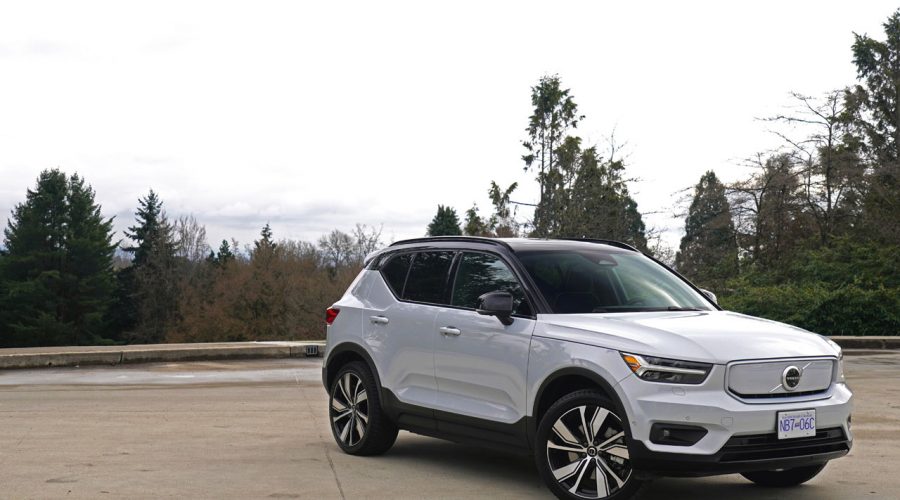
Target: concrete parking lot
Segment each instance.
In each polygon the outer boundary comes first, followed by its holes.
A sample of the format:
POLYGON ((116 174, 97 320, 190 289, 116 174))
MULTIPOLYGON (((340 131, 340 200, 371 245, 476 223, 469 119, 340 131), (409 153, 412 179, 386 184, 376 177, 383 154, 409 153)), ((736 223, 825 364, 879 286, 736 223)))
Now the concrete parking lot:
MULTIPOLYGON (((326 418, 326 395, 319 380, 321 359, 284 359, 274 360, 135 365, 116 367, 0 371, 0 498, 549 498, 530 459, 440 441, 403 432, 389 454, 372 459, 343 455, 332 440, 326 418)), ((806 485, 792 490, 759 489, 738 476, 697 479, 660 479, 647 488, 643 496, 670 500, 704 498, 754 499, 779 498, 801 499, 900 498, 900 352, 876 351, 848 354, 847 371, 857 399, 854 417, 855 446, 849 457, 831 463, 824 473, 806 485)))

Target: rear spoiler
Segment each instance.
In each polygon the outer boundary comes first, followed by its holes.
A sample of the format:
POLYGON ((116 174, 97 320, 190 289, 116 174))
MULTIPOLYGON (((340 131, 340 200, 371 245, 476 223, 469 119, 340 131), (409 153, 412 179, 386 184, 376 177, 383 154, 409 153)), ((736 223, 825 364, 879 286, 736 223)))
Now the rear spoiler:
POLYGON ((363 268, 367 268, 372 261, 374 260, 388 248, 383 249, 375 250, 366 255, 364 259, 363 268))

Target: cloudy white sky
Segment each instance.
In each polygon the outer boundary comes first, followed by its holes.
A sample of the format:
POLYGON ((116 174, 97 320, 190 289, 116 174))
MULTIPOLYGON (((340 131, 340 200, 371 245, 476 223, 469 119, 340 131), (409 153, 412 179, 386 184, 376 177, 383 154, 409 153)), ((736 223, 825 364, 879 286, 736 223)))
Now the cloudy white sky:
POLYGON ((542 74, 559 74, 587 118, 577 129, 587 144, 601 144, 613 128, 629 154, 629 175, 640 179, 631 186, 647 224, 665 231, 667 240, 676 246, 684 221, 673 217, 678 191, 691 185, 709 168, 728 180, 743 175, 739 159, 777 144, 756 117, 772 115, 787 103, 790 90, 816 95, 854 82, 851 49, 854 31, 882 38, 881 24, 897 6, 895 2, 536 2, 187 2, 25 2, 0 3, 0 210, 3 220, 44 168, 81 173, 94 187, 105 214, 116 217, 118 230, 130 225, 137 199, 152 187, 160 194, 170 215, 192 214, 207 227, 211 243, 231 236, 248 243, 268 221, 278 237, 312 240, 333 228, 349 230, 356 222, 383 226, 387 240, 421 235, 439 203, 456 207, 460 214, 475 202, 486 211, 489 181, 522 186, 513 199, 532 202, 538 194, 531 174, 522 173, 521 144, 530 107, 530 88, 542 74))

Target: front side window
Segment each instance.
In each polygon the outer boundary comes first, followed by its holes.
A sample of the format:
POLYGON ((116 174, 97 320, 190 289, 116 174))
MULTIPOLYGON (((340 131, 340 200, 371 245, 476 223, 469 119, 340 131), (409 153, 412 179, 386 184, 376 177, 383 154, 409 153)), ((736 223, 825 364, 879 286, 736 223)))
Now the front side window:
POLYGON ((453 258, 453 252, 422 252, 415 254, 406 282, 402 298, 406 300, 436 304, 445 304, 448 275, 453 258))
POLYGON ((652 260, 636 252, 598 249, 594 250, 546 250, 516 252, 520 260, 553 311, 558 314, 633 312, 676 310, 715 310, 706 299, 678 277, 652 260))
POLYGON ((483 294, 496 291, 508 291, 514 296, 514 314, 530 315, 531 311, 522 289, 515 276, 503 261, 493 254, 466 252, 461 255, 452 294, 451 305, 472 309, 476 308, 478 298, 483 294))

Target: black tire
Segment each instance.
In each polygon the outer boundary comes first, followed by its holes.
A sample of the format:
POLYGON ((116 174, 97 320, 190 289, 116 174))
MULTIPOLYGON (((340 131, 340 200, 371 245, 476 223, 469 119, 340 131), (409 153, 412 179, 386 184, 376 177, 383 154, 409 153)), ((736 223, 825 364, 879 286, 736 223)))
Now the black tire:
POLYGON ((536 464, 543 481, 558 499, 580 499, 589 498, 609 500, 621 500, 633 497, 644 483, 637 479, 631 466, 627 446, 627 419, 621 418, 618 408, 598 390, 580 390, 562 397, 553 404, 542 417, 539 423, 534 447, 536 464))
POLYGON ((356 361, 347 364, 340 369, 332 384, 329 393, 329 419, 334 437, 339 447, 345 452, 352 455, 368 456, 382 454, 389 450, 395 441, 399 430, 387 417, 382 410, 379 387, 374 377, 365 363, 356 361))
POLYGON ((741 475, 758 485, 766 487, 779 487, 781 488, 797 486, 810 480, 821 472, 828 462, 825 463, 775 471, 758 471, 742 473, 741 475))

